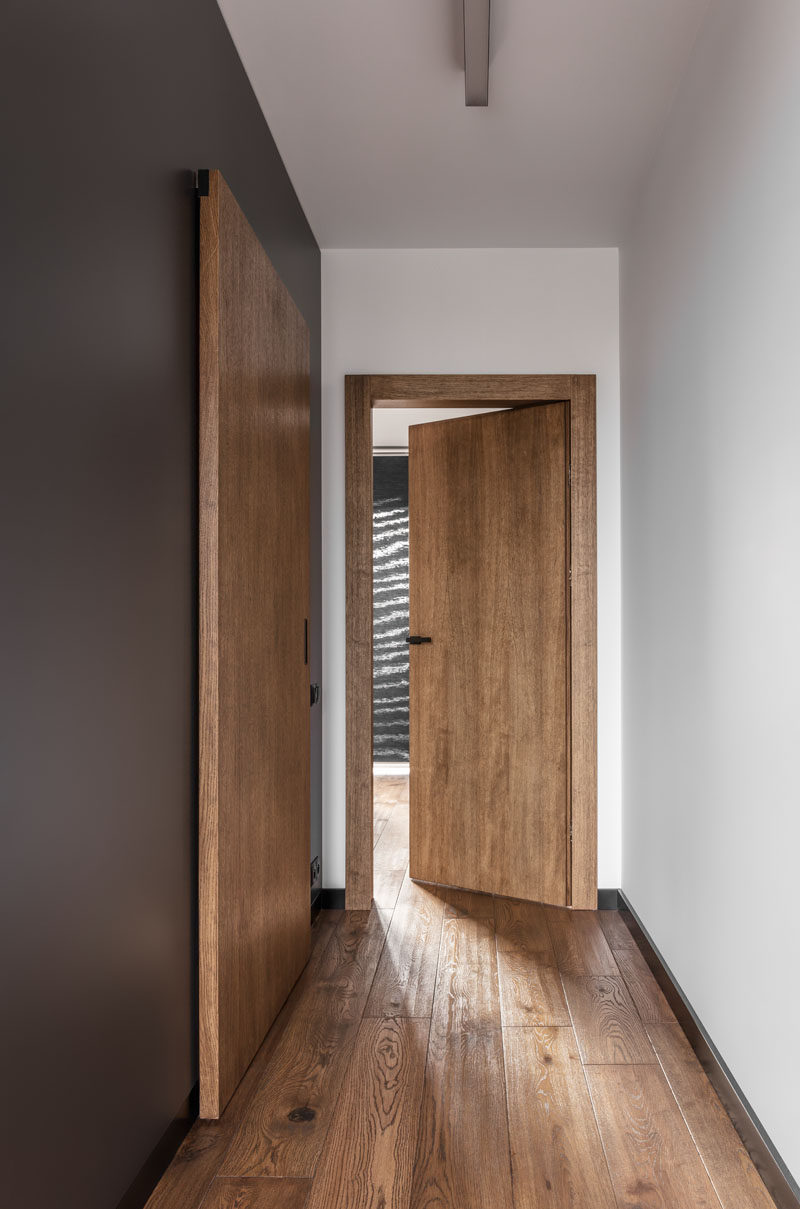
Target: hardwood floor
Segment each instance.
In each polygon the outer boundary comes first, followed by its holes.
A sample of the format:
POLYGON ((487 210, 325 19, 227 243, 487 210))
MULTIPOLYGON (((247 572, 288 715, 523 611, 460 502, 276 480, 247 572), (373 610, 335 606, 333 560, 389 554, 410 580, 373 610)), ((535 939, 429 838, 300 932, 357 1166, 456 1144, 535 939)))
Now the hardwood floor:
POLYGON ((322 912, 313 926, 311 960, 219 1122, 196 1122, 147 1209, 576 1209, 775 1209, 771 1199, 626 927, 615 912, 575 912, 412 883, 407 873, 407 781, 383 777, 376 794, 375 907, 370 912, 322 912))

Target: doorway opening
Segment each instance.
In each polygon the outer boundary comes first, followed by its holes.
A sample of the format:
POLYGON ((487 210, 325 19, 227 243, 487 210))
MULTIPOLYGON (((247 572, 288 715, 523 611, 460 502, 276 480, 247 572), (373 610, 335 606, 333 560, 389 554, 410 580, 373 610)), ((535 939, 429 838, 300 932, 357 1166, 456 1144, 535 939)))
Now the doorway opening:
MULTIPOLYGON (((550 710, 565 738, 558 761, 561 809, 557 835, 550 836, 546 816, 536 830, 527 812, 541 806, 538 789, 506 796, 525 835, 521 842, 498 821, 494 784, 460 800, 446 784, 450 833, 435 835, 424 860, 460 842, 461 852, 485 849, 483 825, 492 831, 491 845, 503 864, 504 845, 515 854, 516 871, 528 872, 517 854, 548 841, 562 864, 548 884, 559 885, 558 895, 474 885, 479 890, 593 909, 597 903, 596 738, 596 528, 595 381, 592 375, 358 375, 345 378, 346 508, 346 904, 349 909, 368 909, 373 900, 373 845, 377 828, 387 837, 388 816, 374 823, 373 691, 373 418, 384 410, 447 409, 448 422, 417 425, 412 432, 411 546, 423 550, 427 528, 449 531, 442 550, 473 546, 470 564, 477 581, 503 560, 494 557, 495 537, 504 544, 506 567, 516 563, 518 548, 540 567, 561 565, 562 573, 539 600, 560 598, 563 704, 550 710), (456 464, 463 464, 463 436, 490 491, 465 492, 452 472, 454 435, 456 464), (543 547, 536 515, 545 497, 559 541, 543 547), (473 813, 473 834, 459 837, 453 802, 466 799, 473 813), (522 497, 524 522, 516 531, 508 523, 522 497), (507 413, 456 419, 454 409, 507 413), (426 510, 419 501, 435 503, 421 530, 414 520, 426 510), (534 486, 543 468, 550 477, 547 493, 534 486), (440 467, 450 467, 443 476, 451 495, 440 493, 440 467), (475 502, 491 500, 488 512, 475 502)), ((437 714, 449 668, 464 669, 455 654, 487 646, 473 637, 501 632, 490 600, 481 625, 473 616, 459 646, 451 629, 446 641, 421 634, 410 635, 412 646, 412 665, 439 675, 411 676, 412 696, 424 683, 435 686, 427 699, 427 726, 419 722, 425 711, 411 707, 411 872, 417 879, 470 887, 471 881, 424 873, 419 822, 434 815, 438 789, 430 774, 437 765, 459 773, 483 763, 461 737, 460 752, 425 758, 415 758, 434 731, 440 736, 439 718, 460 720, 464 701, 473 727, 477 711, 465 680, 437 714)), ((524 701, 527 682, 540 703, 550 699, 540 677, 530 675, 531 605, 523 593, 529 618, 520 626, 513 603, 502 615, 516 632, 500 652, 506 678, 514 681, 517 698, 524 701), (523 653, 527 671, 522 677, 509 653, 523 653)), ((503 727, 487 728, 474 750, 482 756, 484 738, 494 745, 493 766, 510 784, 521 770, 529 781, 552 752, 546 735, 538 747, 522 747, 523 736, 499 759, 495 740, 503 727)), ((422 630, 419 588, 426 576, 412 574, 411 622, 422 630)), ((456 598, 457 592, 442 593, 428 575, 427 599, 456 598)), ((418 569, 431 564, 431 545, 416 563, 418 569)), ((484 861, 483 875, 497 868, 494 858, 484 861)), ((452 564, 438 583, 453 583, 452 564)), ((510 694, 505 719, 516 717, 510 694)), ((484 667, 493 665, 493 652, 484 652, 484 667)), ((513 600, 513 589, 505 585, 505 600, 513 600)), ((529 721, 538 715, 525 703, 529 721)), ((481 718, 494 716, 481 705, 481 718)))
POLYGON ((409 863, 409 741, 410 705, 409 612, 409 426, 499 411, 493 407, 447 408, 378 408, 372 414, 372 495, 373 685, 373 901, 379 908, 394 909, 409 863))
POLYGON ((409 860, 409 664, 407 640, 409 617, 408 481, 407 433, 397 426, 397 431, 385 432, 378 423, 373 425, 373 775, 373 832, 374 852, 373 899, 378 907, 394 909, 409 860))

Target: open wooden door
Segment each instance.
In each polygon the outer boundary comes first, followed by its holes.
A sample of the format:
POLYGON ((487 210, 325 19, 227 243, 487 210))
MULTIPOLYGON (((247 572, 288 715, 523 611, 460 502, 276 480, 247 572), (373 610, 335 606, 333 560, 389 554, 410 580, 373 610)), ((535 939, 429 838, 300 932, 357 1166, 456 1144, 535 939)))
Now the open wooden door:
POLYGON ((309 685, 306 630, 309 607, 309 334, 303 319, 219 172, 210 172, 208 195, 200 198, 200 738, 199 930, 200 934, 200 1116, 220 1115, 308 958, 310 921, 309 862, 309 685))
POLYGON ((569 566, 569 405, 550 403, 413 426, 409 430, 410 610, 410 874, 414 879, 560 905, 570 903, 569 566))

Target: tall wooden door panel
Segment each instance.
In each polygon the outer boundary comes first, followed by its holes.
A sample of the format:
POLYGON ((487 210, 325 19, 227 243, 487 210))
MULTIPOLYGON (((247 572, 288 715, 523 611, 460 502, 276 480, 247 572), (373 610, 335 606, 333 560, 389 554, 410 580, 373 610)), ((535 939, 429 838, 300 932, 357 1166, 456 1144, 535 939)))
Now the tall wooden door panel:
POLYGON ((219 172, 210 172, 209 195, 200 199, 200 712, 200 1112, 203 1117, 219 1116, 307 960, 309 941, 309 691, 305 627, 309 609, 309 336, 305 323, 219 172))
POLYGON ((569 424, 567 404, 552 403, 410 427, 409 433, 410 611, 412 635, 432 641, 410 645, 410 875, 416 879, 555 904, 569 902, 569 735, 568 731, 569 639, 569 495, 567 479, 569 424))

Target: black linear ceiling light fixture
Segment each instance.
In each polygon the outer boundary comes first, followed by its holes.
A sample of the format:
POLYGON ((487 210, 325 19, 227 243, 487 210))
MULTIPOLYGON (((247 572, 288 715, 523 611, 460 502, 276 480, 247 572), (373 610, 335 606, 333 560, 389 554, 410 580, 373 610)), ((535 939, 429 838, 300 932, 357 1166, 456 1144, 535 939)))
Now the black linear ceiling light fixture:
POLYGON ((465 106, 488 106, 488 100, 490 13, 490 0, 463 0, 464 33, 465 87, 465 106))

